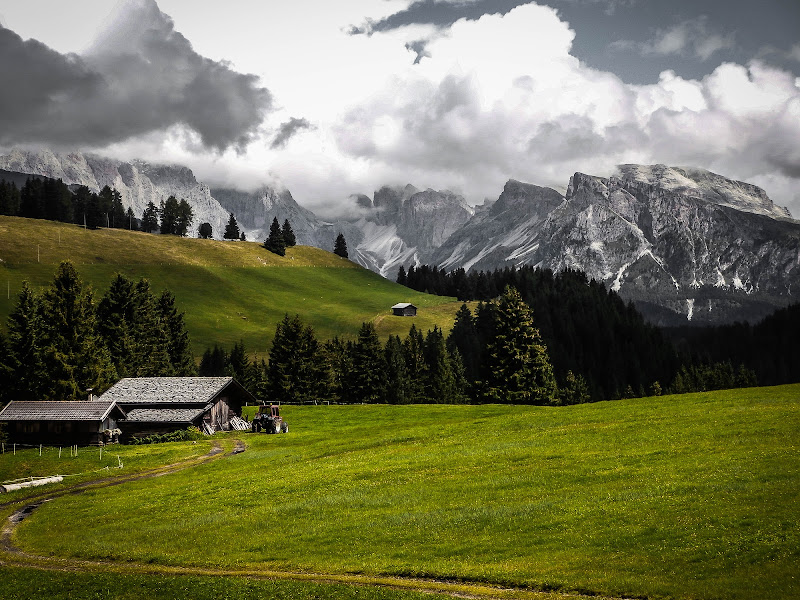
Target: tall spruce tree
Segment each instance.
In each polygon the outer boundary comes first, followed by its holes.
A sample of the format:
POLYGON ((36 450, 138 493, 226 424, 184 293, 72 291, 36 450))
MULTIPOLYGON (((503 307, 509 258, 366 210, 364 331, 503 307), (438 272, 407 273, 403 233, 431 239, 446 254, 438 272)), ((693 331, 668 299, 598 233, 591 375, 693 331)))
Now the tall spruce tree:
POLYGON ((352 390, 354 403, 379 403, 384 401, 384 395, 386 379, 385 371, 386 367, 381 344, 373 323, 366 322, 361 325, 358 337, 353 349, 353 359, 352 390))
POLYGON ((456 315, 454 324, 447 339, 447 345, 451 353, 457 351, 461 357, 465 378, 470 382, 474 382, 480 379, 481 351, 482 353, 481 342, 473 315, 466 304, 462 304, 456 315))
POLYGON ((238 240, 240 236, 240 230, 237 222, 233 213, 231 212, 223 235, 223 239, 230 240, 238 240))
POLYGON ((296 237, 290 224, 288 220, 289 219, 285 219, 282 228, 282 234, 286 248, 295 246, 297 242, 296 237))
POLYGON ((343 234, 339 233, 335 241, 333 253, 343 258, 348 259, 348 251, 346 241, 343 234))
POLYGON ((321 370, 318 351, 319 346, 312 328, 304 326, 298 314, 291 318, 286 314, 284 319, 278 323, 271 347, 268 365, 267 386, 270 398, 285 402, 314 402, 320 399, 318 387, 321 370))
POLYGON ((48 375, 43 355, 43 325, 39 298, 24 280, 18 297, 17 305, 8 317, 8 337, 7 342, 8 356, 5 362, 11 369, 14 375, 10 383, 9 399, 28 400, 42 400, 43 384, 48 375))
POLYGON ((456 378, 441 330, 435 325, 434 329, 429 331, 425 339, 424 348, 424 354, 426 366, 425 393, 427 401, 434 403, 458 403, 463 401, 463 396, 457 385, 456 378))
POLYGON ((152 201, 149 201, 144 210, 142 215, 140 227, 142 231, 149 233, 156 231, 159 227, 159 210, 152 201))
POLYGON ((161 320, 167 335, 167 350, 174 376, 192 376, 196 374, 197 370, 194 357, 191 348, 190 338, 185 324, 184 313, 177 310, 174 294, 166 290, 158 297, 157 305, 161 320))
POLYGON ((487 399, 494 402, 517 404, 547 404, 553 401, 557 394, 556 384, 546 347, 538 331, 534 326, 530 308, 523 301, 518 291, 508 286, 496 305, 494 338, 488 344, 488 384, 485 391, 487 399))
POLYGON ((263 247, 271 252, 281 256, 285 256, 285 242, 277 217, 274 217, 271 225, 269 234, 263 245, 263 247))
POLYGON ((414 403, 421 403, 426 402, 425 391, 425 383, 427 376, 427 368, 424 355, 424 337, 413 323, 408 334, 403 343, 403 347, 406 364, 406 370, 409 380, 409 402, 414 403))
POLYGON ((51 287, 44 292, 42 299, 42 314, 48 317, 43 319, 42 352, 50 375, 45 384, 46 388, 43 392, 43 399, 56 400, 75 400, 85 398, 89 387, 98 394, 108 387, 117 377, 109 352, 96 331, 96 315, 91 291, 85 288, 71 262, 64 262, 59 265, 51 287))
POLYGON ((406 367, 405 356, 402 343, 399 337, 390 335, 386 343, 384 351, 386 367, 386 388, 385 400, 390 404, 406 404, 410 402, 411 398, 411 382, 406 367))

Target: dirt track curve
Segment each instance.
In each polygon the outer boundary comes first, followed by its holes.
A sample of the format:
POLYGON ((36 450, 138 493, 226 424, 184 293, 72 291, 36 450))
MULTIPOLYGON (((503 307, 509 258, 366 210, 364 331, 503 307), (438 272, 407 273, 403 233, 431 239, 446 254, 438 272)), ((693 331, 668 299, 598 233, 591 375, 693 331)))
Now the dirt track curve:
POLYGON ((74 559, 39 555, 27 552, 14 546, 13 535, 18 524, 30 516, 39 506, 53 499, 86 491, 119 485, 130 482, 163 476, 200 465, 223 456, 230 457, 247 451, 245 443, 237 438, 233 450, 226 453, 217 441, 208 453, 200 457, 162 466, 132 475, 112 477, 76 484, 55 492, 46 492, 24 499, 0 503, 0 509, 15 505, 22 506, 8 517, 0 533, 0 567, 21 567, 52 571, 89 573, 96 572, 113 572, 123 574, 186 575, 228 577, 241 577, 266 580, 286 580, 325 584, 340 584, 364 587, 375 587, 435 594, 479 600, 509 599, 530 600, 571 600, 590 597, 594 600, 628 600, 593 594, 541 591, 458 581, 392 576, 370 576, 351 574, 322 574, 254 569, 237 569, 161 566, 140 563, 74 559))

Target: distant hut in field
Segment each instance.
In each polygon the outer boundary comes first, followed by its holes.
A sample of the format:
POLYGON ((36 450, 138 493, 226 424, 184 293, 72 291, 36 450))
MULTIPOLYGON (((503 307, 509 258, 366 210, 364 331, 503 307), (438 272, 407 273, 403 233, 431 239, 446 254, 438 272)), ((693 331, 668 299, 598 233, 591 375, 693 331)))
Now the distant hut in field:
POLYGON ((126 415, 118 424, 123 434, 123 440, 169 432, 193 426, 208 434, 218 431, 227 431, 235 428, 231 422, 236 417, 240 417, 242 407, 247 403, 257 404, 256 398, 231 377, 144 377, 122 379, 101 396, 101 400, 117 402, 126 415))
POLYGON ((0 423, 4 424, 11 443, 36 445, 41 444, 57 446, 85 445, 99 445, 110 441, 113 436, 110 432, 116 429, 125 414, 113 400, 94 400, 90 401, 11 401, 0 413, 0 423))
POLYGON ((417 307, 410 303, 398 303, 391 307, 394 316, 410 316, 412 317, 417 315, 417 307))

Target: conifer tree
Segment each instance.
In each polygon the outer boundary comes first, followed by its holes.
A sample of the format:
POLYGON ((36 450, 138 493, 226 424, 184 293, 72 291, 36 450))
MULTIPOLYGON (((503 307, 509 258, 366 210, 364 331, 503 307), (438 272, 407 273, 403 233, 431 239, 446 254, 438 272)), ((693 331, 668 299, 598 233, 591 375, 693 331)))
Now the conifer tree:
POLYGON ((347 403, 352 402, 351 384, 352 374, 352 354, 347 344, 337 337, 323 343, 320 351, 322 370, 320 377, 322 382, 322 398, 330 401, 347 403))
POLYGON ((85 398, 86 390, 92 388, 95 393, 100 393, 116 379, 116 373, 107 348, 96 332, 96 315, 91 291, 84 287, 73 265, 64 261, 58 268, 52 286, 44 292, 42 300, 42 314, 48 316, 43 321, 42 347, 44 359, 50 375, 45 383, 46 387, 42 394, 43 399, 58 400, 75 400, 85 398))
POLYGON ((125 214, 125 223, 124 227, 129 230, 133 230, 137 228, 137 221, 135 217, 134 213, 131 207, 128 207, 125 214))
POLYGON ((456 315, 455 321, 447 340, 447 345, 451 353, 457 351, 461 358, 465 378, 470 382, 477 381, 480 377, 481 351, 481 342, 473 315, 466 304, 462 304, 456 315))
POLYGON ((282 321, 278 323, 269 356, 267 379, 267 387, 270 398, 285 402, 298 402, 315 401, 319 399, 318 386, 321 371, 318 354, 319 346, 311 326, 304 327, 298 314, 291 318, 287 314, 282 321))
POLYGON ((398 273, 396 279, 396 283, 406 286, 407 282, 407 277, 405 269, 402 264, 399 268, 398 273))
POLYGON ((426 401, 436 403, 456 403, 462 400, 460 392, 457 388, 456 380, 445 344, 444 337, 437 325, 434 329, 429 331, 425 339, 424 348, 424 353, 426 368, 425 387, 426 401))
POLYGON ((385 363, 381 345, 373 323, 365 322, 361 327, 358 337, 353 349, 353 362, 352 391, 354 403, 379 403, 384 401, 385 371, 385 363))
POLYGON ((232 377, 239 383, 248 390, 252 388, 254 383, 252 375, 251 363, 247 356, 244 342, 240 340, 240 342, 235 343, 228 357, 228 361, 226 367, 226 375, 232 377))
POLYGON ((285 243, 281 229, 276 216, 274 217, 271 225, 269 234, 263 245, 263 247, 271 252, 281 256, 285 256, 285 243))
POLYGON ((167 351, 174 376, 194 376, 197 370, 194 357, 192 353, 189 335, 185 324, 184 313, 177 310, 175 303, 175 297, 170 291, 164 290, 158 299, 157 305, 161 320, 167 335, 167 351))
POLYGON ((161 314, 157 301, 150 288, 149 281, 143 278, 134 285, 134 319, 132 326, 135 343, 132 367, 134 375, 139 377, 170 376, 175 374, 169 354, 169 335, 161 314))
POLYGON ((194 214, 190 204, 185 199, 181 199, 178 203, 175 219, 174 233, 182 237, 186 237, 188 233, 194 218, 194 214))
POLYGON ((426 366, 424 354, 424 339, 422 334, 413 323, 408 334, 403 343, 403 347, 406 364, 406 369, 409 380, 409 402, 414 403, 422 403, 426 401, 425 394, 426 366))
POLYGON ((335 241, 333 253, 343 258, 348 259, 348 254, 347 245, 343 234, 339 233, 335 241))
POLYGON ((160 234, 177 234, 177 224, 179 208, 179 202, 175 196, 169 196, 164 202, 163 199, 159 210, 160 218, 160 234))
POLYGON ((547 351, 538 330, 534 327, 530 308, 523 302, 518 290, 508 286, 496 305, 495 318, 495 334, 488 346, 489 361, 488 385, 486 389, 486 397, 494 402, 517 404, 548 404, 555 398, 557 391, 554 375, 547 351))
POLYGON ((38 400, 43 399, 41 395, 43 382, 47 376, 47 369, 44 362, 42 347, 43 339, 43 326, 40 305, 40 299, 31 289, 26 281, 24 281, 18 299, 17 305, 8 317, 8 337, 7 342, 8 356, 5 362, 15 375, 11 381, 10 399, 27 400, 38 400))
POLYGON ((225 231, 223 235, 223 239, 230 240, 238 240, 240 235, 240 230, 237 222, 233 213, 231 211, 228 223, 226 226, 225 231))
POLYGON ((207 348, 202 356, 199 368, 199 375, 205 377, 215 377, 224 375, 228 361, 228 354, 224 349, 215 344, 213 349, 207 348))
MULTIPOLYGON (((0 406, 4 406, 9 401, 13 399, 12 394, 13 377, 14 373, 12 363, 12 357, 8 342, 2 331, 0 331, 0 406)), ((2 436, 2 432, 0 432, 0 437, 2 436)))
POLYGON ((410 402, 411 394, 411 384, 406 367, 405 357, 402 343, 399 337, 390 335, 385 346, 384 352, 386 367, 386 389, 385 400, 390 404, 406 404, 410 402))
POLYGON ((149 201, 143 212, 141 220, 141 230, 148 233, 151 233, 155 231, 159 228, 159 210, 152 201, 149 201))
POLYGON ((282 236, 284 240, 285 247, 292 247, 296 245, 296 237, 288 220, 289 219, 285 219, 282 228, 282 236))

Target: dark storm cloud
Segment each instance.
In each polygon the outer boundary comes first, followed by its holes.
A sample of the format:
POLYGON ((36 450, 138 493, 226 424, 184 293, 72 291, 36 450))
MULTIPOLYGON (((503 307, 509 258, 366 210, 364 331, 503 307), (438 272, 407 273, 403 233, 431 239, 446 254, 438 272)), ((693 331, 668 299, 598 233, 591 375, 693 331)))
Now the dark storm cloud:
POLYGON ((270 148, 275 149, 284 148, 290 139, 292 137, 301 130, 308 129, 314 129, 314 127, 309 121, 304 118, 296 118, 292 117, 290 120, 282 124, 281 125, 277 134, 270 145, 270 148))
POLYGON ((34 40, 25 41, 10 29, 0 28, 0 78, 5 83, 0 99, 0 144, 36 143, 105 145, 182 124, 196 131, 204 147, 218 149, 243 145, 252 138, 271 104, 269 90, 259 86, 256 76, 237 73, 229 65, 205 58, 196 53, 188 40, 174 30, 172 20, 160 11, 153 0, 144 0, 128 5, 112 29, 84 56, 61 54, 34 40))
POLYGON ((352 26, 349 32, 353 34, 370 34, 376 32, 387 31, 414 24, 432 25, 443 28, 448 27, 460 19, 477 20, 482 16, 488 14, 496 14, 505 15, 517 6, 529 4, 534 0, 476 0, 472 2, 444 2, 433 0, 417 0, 406 9, 393 14, 378 21, 368 19, 362 26, 352 26))

